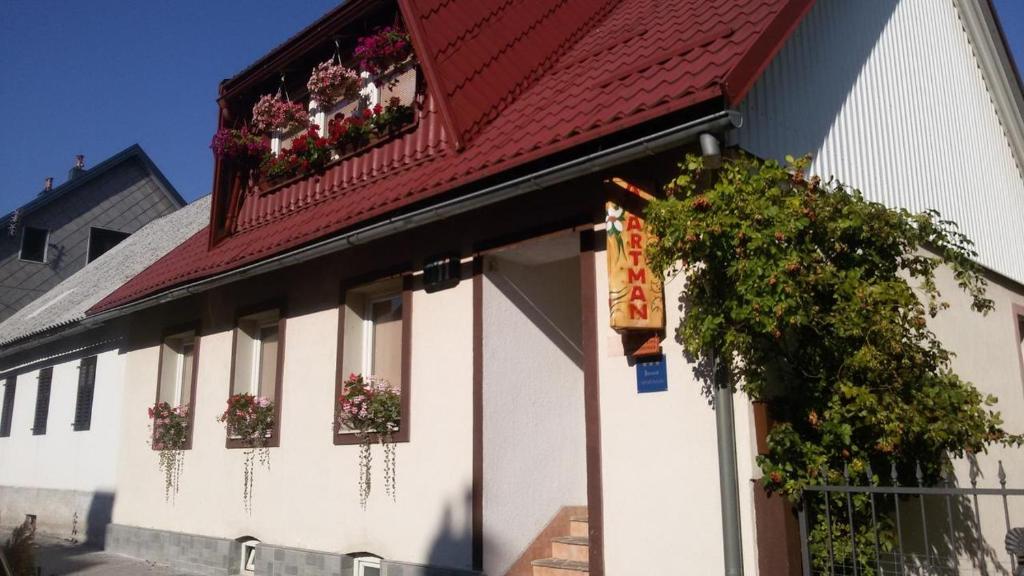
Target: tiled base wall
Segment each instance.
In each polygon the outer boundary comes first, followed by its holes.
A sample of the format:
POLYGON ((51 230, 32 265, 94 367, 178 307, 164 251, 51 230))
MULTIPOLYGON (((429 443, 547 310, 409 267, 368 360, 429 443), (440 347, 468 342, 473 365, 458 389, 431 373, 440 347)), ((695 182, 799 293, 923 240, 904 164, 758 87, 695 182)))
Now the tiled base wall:
POLYGON ((237 573, 240 562, 241 545, 232 540, 216 538, 113 524, 108 527, 106 538, 106 550, 112 552, 138 558, 167 564, 202 576, 224 576, 237 573))
MULTIPOLYGON (((233 540, 208 537, 112 524, 107 529, 106 549, 111 552, 167 564, 199 575, 222 576, 238 574, 241 563, 241 544, 233 540)), ((256 547, 255 576, 353 576, 353 558, 346 555, 285 547, 262 542, 256 547)), ((384 561, 382 567, 382 576, 480 576, 477 572, 384 561)))

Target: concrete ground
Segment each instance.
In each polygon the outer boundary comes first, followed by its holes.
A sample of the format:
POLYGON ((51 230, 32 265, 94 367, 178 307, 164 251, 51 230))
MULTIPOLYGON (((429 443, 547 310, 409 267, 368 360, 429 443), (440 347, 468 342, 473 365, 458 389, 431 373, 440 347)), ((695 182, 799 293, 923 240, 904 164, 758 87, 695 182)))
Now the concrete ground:
POLYGON ((40 576, 64 576, 69 575, 92 576, 194 576, 193 574, 170 568, 169 566, 107 552, 79 544, 75 544, 49 537, 37 535, 35 539, 38 546, 36 558, 37 566, 41 568, 40 576))

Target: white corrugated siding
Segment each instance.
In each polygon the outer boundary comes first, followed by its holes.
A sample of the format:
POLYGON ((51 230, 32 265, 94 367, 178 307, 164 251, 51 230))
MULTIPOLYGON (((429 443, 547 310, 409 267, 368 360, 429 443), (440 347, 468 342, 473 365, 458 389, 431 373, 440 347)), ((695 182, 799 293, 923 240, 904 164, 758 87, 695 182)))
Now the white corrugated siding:
POLYGON ((952 0, 820 0, 757 82, 742 106, 746 124, 739 132, 739 145, 755 154, 773 158, 810 153, 814 155, 813 171, 824 177, 831 175, 862 190, 867 198, 916 211, 933 208, 954 221, 976 242, 982 265, 1024 283, 1024 185, 977 62, 952 0))

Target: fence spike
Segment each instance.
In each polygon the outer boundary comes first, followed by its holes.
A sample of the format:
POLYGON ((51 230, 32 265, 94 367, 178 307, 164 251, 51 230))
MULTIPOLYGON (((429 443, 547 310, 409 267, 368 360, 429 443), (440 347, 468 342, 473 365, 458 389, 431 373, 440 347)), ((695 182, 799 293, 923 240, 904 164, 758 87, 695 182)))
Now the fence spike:
POLYGON ((846 463, 844 463, 843 468, 843 474, 844 482, 846 485, 850 485, 849 474, 849 465, 846 463))
POLYGON ((1006 484, 1006 474, 1004 469, 1002 460, 998 460, 998 477, 1001 487, 1005 488, 1006 484))
POLYGON ((867 462, 865 466, 865 472, 867 476, 868 482, 871 486, 876 484, 872 470, 870 462, 867 462))
POLYGON ((915 466, 916 466, 915 470, 915 474, 917 482, 918 487, 923 487, 923 474, 921 466, 919 461, 916 461, 915 466))
POLYGON ((976 459, 972 457, 970 460, 969 473, 969 477, 972 488, 977 488, 977 481, 979 474, 978 466, 976 459))
POLYGON ((894 460, 891 464, 891 470, 890 475, 892 482, 893 486, 899 486, 899 481, 898 472, 894 460))

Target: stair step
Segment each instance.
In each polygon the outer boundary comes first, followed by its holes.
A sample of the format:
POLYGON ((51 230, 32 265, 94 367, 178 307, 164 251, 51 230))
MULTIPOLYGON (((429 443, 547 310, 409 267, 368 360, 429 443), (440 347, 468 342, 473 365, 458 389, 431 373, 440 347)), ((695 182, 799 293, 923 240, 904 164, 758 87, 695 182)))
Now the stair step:
POLYGON ((589 573, 589 567, 587 562, 576 561, 556 558, 545 558, 547 559, 536 560, 532 562, 534 576, 580 576, 589 573))
POLYGON ((589 538, 585 537, 573 537, 557 537, 551 539, 552 545, 552 556, 557 559, 585 562, 589 561, 589 538))
POLYGON ((585 516, 575 516, 570 519, 570 535, 576 537, 584 537, 589 536, 589 527, 588 518, 585 516))

